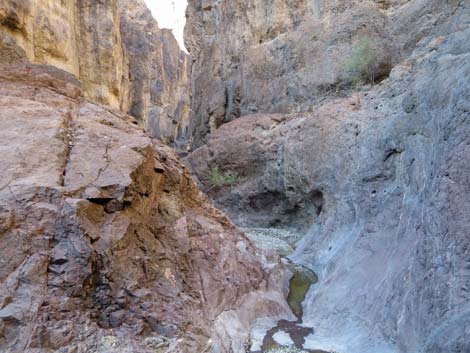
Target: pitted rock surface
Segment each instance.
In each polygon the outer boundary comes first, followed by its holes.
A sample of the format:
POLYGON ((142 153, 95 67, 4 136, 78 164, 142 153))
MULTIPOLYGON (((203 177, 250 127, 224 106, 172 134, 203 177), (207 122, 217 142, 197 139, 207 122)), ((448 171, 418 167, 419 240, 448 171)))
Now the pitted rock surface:
MULTIPOLYGON (((309 226, 292 259, 313 269, 319 276, 319 283, 311 289, 303 304, 305 325, 316 330, 308 337, 304 348, 346 353, 463 352, 470 351, 470 298, 468 291, 470 284, 469 252, 470 212, 470 112, 469 81, 470 73, 469 18, 470 10, 468 2, 454 1, 440 4, 454 7, 453 17, 446 17, 448 26, 439 27, 436 23, 443 23, 446 12, 439 12, 435 24, 417 44, 410 56, 394 67, 388 79, 373 87, 364 87, 349 97, 332 99, 315 107, 313 113, 263 114, 246 116, 223 125, 213 133, 206 144, 188 156, 187 161, 205 189, 236 223, 248 227, 264 227, 268 225, 295 226, 295 220, 309 226), (213 165, 240 172, 239 184, 214 189, 206 182, 213 165), (313 216, 304 217, 308 205, 314 205, 320 192, 323 201, 313 216), (259 200, 266 200, 264 207, 256 207, 259 200)), ((431 13, 441 6, 435 2, 411 1, 399 10, 409 15, 422 5, 431 13)))

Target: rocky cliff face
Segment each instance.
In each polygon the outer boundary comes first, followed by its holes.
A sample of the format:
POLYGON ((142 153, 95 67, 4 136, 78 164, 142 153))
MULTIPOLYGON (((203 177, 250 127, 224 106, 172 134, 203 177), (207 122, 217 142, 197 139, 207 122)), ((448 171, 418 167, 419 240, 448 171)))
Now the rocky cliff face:
POLYGON ((258 351, 267 336, 270 342, 280 321, 304 335, 294 339, 304 350, 348 353, 469 352, 470 312, 470 197, 470 89, 470 4, 464 0, 310 0, 243 1, 190 0, 186 41, 195 62, 192 70, 193 118, 188 106, 189 62, 168 32, 159 29, 140 0, 74 1, 69 2, 0 0, 0 195, 0 352, 91 352, 241 353, 258 351), (319 283, 311 288, 300 282, 303 294, 295 298, 297 318, 293 316, 285 301, 288 276, 273 253, 261 253, 203 194, 170 148, 147 135, 140 125, 166 142, 182 146, 192 137, 198 148, 185 159, 207 192, 240 226, 266 228, 263 236, 277 233, 291 240, 305 234, 290 259, 319 273, 319 283), (370 84, 358 87, 346 76, 345 62, 365 38, 374 55, 374 65, 367 67, 370 84))
POLYGON ((190 139, 189 129, 190 107, 190 57, 180 49, 171 31, 159 29, 156 21, 142 0, 121 0, 120 2, 123 13, 121 17, 121 30, 124 47, 129 59, 131 89, 130 114, 143 121, 146 129, 151 135, 162 139, 165 143, 175 145, 183 150, 190 139))
POLYGON ((470 184, 470 108, 469 104, 470 48, 466 39, 470 36, 470 4, 465 1, 384 1, 340 2, 327 1, 297 2, 256 3, 243 9, 232 3, 193 1, 189 12, 200 17, 188 29, 190 49, 196 53, 195 75, 205 72, 206 80, 194 81, 207 98, 196 98, 196 136, 203 137, 204 118, 215 112, 220 122, 229 120, 230 95, 210 101, 214 89, 228 93, 233 86, 239 93, 239 115, 255 111, 262 113, 237 119, 212 132, 206 144, 192 153, 186 160, 216 203, 228 212, 237 224, 245 226, 291 228, 307 233, 291 259, 309 266, 319 274, 319 283, 311 289, 304 303, 304 325, 315 329, 315 333, 309 336, 304 347, 345 353, 470 352, 470 275, 469 204, 470 184), (345 97, 328 97, 318 104, 320 85, 336 84, 342 71, 337 62, 362 31, 385 41, 384 46, 399 48, 391 63, 397 61, 388 77, 378 85, 339 92, 345 97), (271 55, 255 56, 253 52, 271 50, 282 43, 289 53, 299 48, 301 57, 315 48, 306 25, 320 26, 318 44, 327 48, 306 57, 317 62, 295 68, 293 56, 271 55), (229 186, 213 187, 209 176, 217 165, 222 173, 238 174, 239 178, 229 186), (314 103, 311 113, 295 112, 303 101, 314 103), (308 88, 297 103, 285 85, 291 85, 298 92, 308 88), (234 48, 241 51, 239 64, 235 65, 230 52, 234 48), (227 32, 239 33, 259 34, 257 41, 243 35, 231 36, 227 32), (257 30, 268 20, 265 32, 257 30), (285 110, 290 114, 265 114, 285 110), (207 66, 209 58, 214 59, 214 66, 207 66), (296 17, 284 15, 301 11, 296 17), (272 33, 266 39, 259 33, 272 33), (296 27, 303 37, 296 37, 296 27))
POLYGON ((255 319, 268 313, 289 317, 290 312, 282 294, 283 272, 264 269, 250 242, 221 212, 214 208, 189 177, 170 149, 145 135, 132 117, 89 102, 83 98, 83 87, 72 75, 52 67, 26 64, 4 68, 0 74, 0 150, 3 157, 0 164, 0 351, 5 352, 202 352, 214 346, 221 352, 240 352, 255 319), (238 332, 226 331, 227 320, 240 326, 238 332))
POLYGON ((110 0, 102 1, 71 1, 61 2, 45 0, 36 1, 24 0, 3 0, 0 4, 0 24, 2 43, 7 43, 18 54, 6 59, 3 64, 23 55, 32 63, 52 65, 71 73, 82 82, 86 98, 91 100, 133 114, 145 127, 149 133, 168 142, 183 141, 189 113, 188 74, 189 67, 188 58, 179 48, 171 33, 161 30, 142 2, 110 0))
POLYGON ((350 52, 352 40, 367 36, 379 45, 382 52, 380 73, 385 74, 393 59, 392 53, 397 56, 386 28, 387 19, 379 5, 371 1, 358 1, 348 2, 307 0, 285 1, 254 1, 247 5, 245 1, 206 1, 194 0, 189 2, 189 18, 186 30, 186 44, 195 62, 193 69, 193 92, 203 92, 194 98, 193 107, 195 114, 193 125, 196 146, 200 145, 206 135, 224 123, 244 115, 260 112, 279 113, 310 110, 323 95, 336 90, 335 86, 342 80, 343 57, 350 52))
POLYGON ((357 43, 366 38, 374 49, 377 60, 374 70, 375 80, 379 81, 387 75, 393 65, 406 55, 422 37, 439 31, 443 22, 447 22, 458 2, 393 0, 357 0, 351 1, 319 0, 271 1, 259 0, 248 3, 244 1, 190 0, 189 5, 185 41, 194 61, 192 74, 194 99, 192 105, 194 112, 192 126, 195 148, 203 144, 207 135, 223 124, 241 116, 256 113, 311 112, 319 102, 344 90, 346 84, 345 75, 345 62, 357 43))
POLYGON ((43 0, 39 1, 21 0, 3 0, 0 5, 0 22, 3 37, 11 37, 17 45, 23 49, 29 61, 41 64, 50 64, 73 74, 83 82, 86 97, 94 101, 126 110, 128 93, 128 67, 121 43, 119 27, 120 15, 117 1, 111 0, 98 3, 94 1, 72 1, 62 2, 43 0))

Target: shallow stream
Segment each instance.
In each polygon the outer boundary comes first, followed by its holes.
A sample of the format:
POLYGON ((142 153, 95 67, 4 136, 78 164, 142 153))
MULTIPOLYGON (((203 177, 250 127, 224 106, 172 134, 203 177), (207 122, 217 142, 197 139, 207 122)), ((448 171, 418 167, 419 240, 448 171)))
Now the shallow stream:
POLYGON ((294 353, 306 352, 311 353, 328 353, 320 350, 307 350, 303 348, 306 337, 314 332, 313 328, 302 326, 302 319, 303 313, 302 304, 309 289, 313 285, 318 281, 317 275, 306 267, 294 264, 288 264, 289 268, 293 273, 290 283, 290 291, 287 300, 290 307, 297 318, 297 321, 280 320, 275 327, 269 330, 264 338, 261 352, 271 352, 275 353, 279 352, 294 353))
POLYGON ((262 343, 261 350, 253 353, 329 353, 321 350, 314 350, 304 349, 305 339, 308 335, 314 333, 314 328, 303 326, 303 311, 302 304, 310 287, 318 282, 318 276, 312 271, 304 266, 293 263, 285 256, 289 255, 293 250, 297 241, 299 240, 299 235, 288 232, 271 229, 255 229, 253 228, 244 230, 249 238, 257 244, 260 248, 274 250, 286 260, 288 268, 294 274, 290 280, 287 302, 297 319, 296 321, 280 320, 277 322, 276 326, 267 331, 262 343))

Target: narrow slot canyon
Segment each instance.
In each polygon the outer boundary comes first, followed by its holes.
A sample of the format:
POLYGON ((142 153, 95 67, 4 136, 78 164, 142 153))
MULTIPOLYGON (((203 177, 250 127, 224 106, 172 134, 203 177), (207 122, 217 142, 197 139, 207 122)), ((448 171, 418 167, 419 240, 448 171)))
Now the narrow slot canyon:
POLYGON ((470 2, 463 0, 104 0, 0 0, 0 352, 13 353, 470 353, 470 2))

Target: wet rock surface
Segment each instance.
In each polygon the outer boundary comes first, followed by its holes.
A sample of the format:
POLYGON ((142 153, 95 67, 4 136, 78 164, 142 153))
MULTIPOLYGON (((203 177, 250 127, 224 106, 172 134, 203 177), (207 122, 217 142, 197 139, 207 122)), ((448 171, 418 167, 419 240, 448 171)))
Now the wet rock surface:
POLYGON ((269 253, 273 252, 283 256, 282 261, 283 265, 290 275, 286 300, 294 316, 289 318, 283 318, 274 323, 272 322, 266 326, 266 322, 255 324, 250 335, 248 348, 250 352, 283 353, 307 353, 311 352, 318 353, 328 353, 320 350, 305 350, 304 346, 307 336, 314 333, 314 328, 303 325, 303 302, 310 287, 318 282, 318 278, 316 274, 306 267, 294 263, 286 257, 291 255, 302 236, 298 233, 279 230, 272 228, 253 228, 249 229, 243 229, 250 240, 259 248, 269 253))
POLYGON ((26 64, 5 69, 0 73, 0 150, 2 157, 0 165, 0 350, 6 352, 159 352, 202 352, 214 346, 221 352, 240 352, 239 337, 258 316, 288 316, 289 310, 282 295, 283 272, 273 266, 267 268, 247 238, 201 193, 171 149, 147 136, 135 123, 135 118, 83 100, 83 87, 71 74, 52 67, 26 64), (229 315, 231 324, 239 322, 242 329, 235 333, 225 330, 218 321, 229 315))
POLYGON ((303 352, 323 353, 322 351, 316 350, 305 350, 304 347, 306 337, 314 332, 314 328, 303 326, 302 317, 303 316, 302 303, 311 286, 317 283, 318 277, 311 271, 304 267, 292 264, 289 264, 288 267, 292 273, 292 276, 289 283, 289 293, 287 298, 289 306, 298 320, 294 321, 284 320, 279 320, 274 327, 267 331, 262 343, 261 352, 282 352, 282 349, 303 352))

